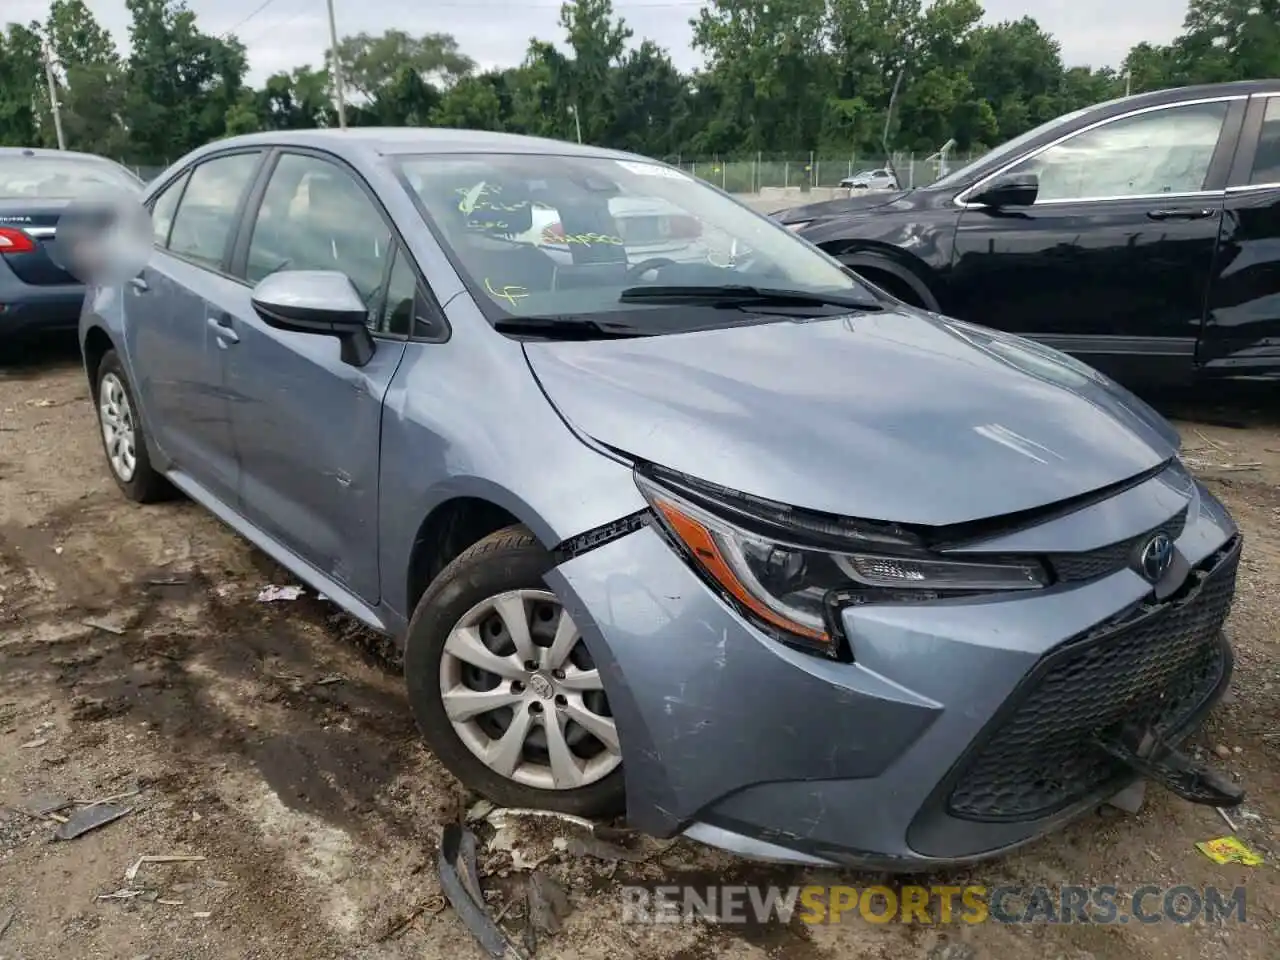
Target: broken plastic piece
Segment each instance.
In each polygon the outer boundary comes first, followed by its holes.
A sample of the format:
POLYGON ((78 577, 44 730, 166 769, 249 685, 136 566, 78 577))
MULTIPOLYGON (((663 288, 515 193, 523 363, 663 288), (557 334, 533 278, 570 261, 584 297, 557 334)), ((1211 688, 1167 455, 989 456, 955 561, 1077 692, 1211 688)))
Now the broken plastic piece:
POLYGON ((1235 807, 1245 800, 1244 791, 1234 783, 1163 740, 1156 732, 1128 724, 1112 735, 1098 740, 1098 746, 1147 779, 1158 782, 1180 797, 1191 802, 1217 807, 1235 807))
POLYGON ((73 840, 86 833, 104 826, 121 818, 131 812, 132 808, 114 804, 101 804, 79 810, 57 829, 53 835, 55 840, 73 840))
POLYGON ((1208 841, 1197 842, 1195 846, 1210 859, 1221 865, 1236 863, 1246 866, 1255 866, 1260 865, 1264 862, 1263 857, 1250 849, 1240 840, 1232 835, 1208 841))
POLYGON ((126 871, 124 879, 130 883, 135 879, 140 868, 145 864, 155 864, 185 862, 202 862, 207 858, 199 855, 159 855, 157 856, 142 856, 126 871))
POLYGON ((299 599, 305 593, 301 586, 284 586, 270 585, 261 589, 257 598, 259 602, 290 601, 299 599))
POLYGON ((444 827, 438 859, 438 868, 442 889, 456 912, 487 954, 496 960, 529 960, 529 954, 510 940, 489 914, 485 906, 475 863, 476 840, 473 833, 458 823, 450 823, 444 827))

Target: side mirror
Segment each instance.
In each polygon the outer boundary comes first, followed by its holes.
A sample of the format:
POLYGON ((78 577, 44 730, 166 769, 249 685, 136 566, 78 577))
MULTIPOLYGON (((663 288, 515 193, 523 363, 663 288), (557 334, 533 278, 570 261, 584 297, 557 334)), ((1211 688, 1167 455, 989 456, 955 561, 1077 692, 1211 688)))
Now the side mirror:
POLYGON ((282 270, 265 277, 254 289, 250 300, 256 312, 267 325, 285 331, 336 336, 341 342, 342 361, 362 367, 374 354, 374 342, 367 327, 368 310, 349 278, 339 271, 282 270))
POLYGON ((968 198, 968 202, 982 204, 993 208, 1027 206, 1033 205, 1037 199, 1039 186, 1038 177, 1035 173, 1009 174, 998 178, 979 193, 968 198))

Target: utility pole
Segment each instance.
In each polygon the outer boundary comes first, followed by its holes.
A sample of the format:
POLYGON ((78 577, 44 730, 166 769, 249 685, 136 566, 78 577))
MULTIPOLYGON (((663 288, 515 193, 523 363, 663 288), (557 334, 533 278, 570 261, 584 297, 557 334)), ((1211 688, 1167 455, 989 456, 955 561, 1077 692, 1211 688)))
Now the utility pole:
POLYGON ((61 119, 55 77, 53 67, 53 53, 49 42, 46 37, 42 42, 46 80, 59 150, 66 150, 66 144, 61 119))
POLYGON ((1127 97, 1131 95, 1131 72, 1127 70, 1125 73, 1125 81, 1126 85, 1125 90, 1125 96, 1127 97))
POLYGON ((345 97, 342 70, 339 55, 334 0, 327 0, 328 14, 332 53, 332 62, 331 66, 337 104, 337 109, 340 129, 346 130, 345 97))
POLYGON ((581 145, 582 139, 579 112, 576 105, 570 105, 568 109, 574 117, 577 142, 581 145))

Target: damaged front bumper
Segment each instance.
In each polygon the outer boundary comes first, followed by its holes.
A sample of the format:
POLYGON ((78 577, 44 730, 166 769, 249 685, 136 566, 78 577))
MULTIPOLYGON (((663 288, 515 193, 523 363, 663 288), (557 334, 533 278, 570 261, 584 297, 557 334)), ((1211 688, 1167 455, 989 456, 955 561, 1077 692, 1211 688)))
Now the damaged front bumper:
MULTIPOLYGON (((1193 573, 1177 596, 1149 602, 1151 586, 1131 570, 1009 598, 863 607, 845 612, 844 625, 854 651, 854 663, 839 663, 788 648, 759 632, 707 588, 653 528, 645 527, 564 562, 547 577, 582 629, 605 682, 624 751, 629 821, 639 829, 664 838, 680 834, 756 858, 908 870, 978 859, 1011 850, 1096 806, 1141 776, 1211 802, 1235 795, 1230 784, 1191 770, 1175 748, 1223 693, 1231 672, 1231 651, 1221 633, 1233 592, 1240 539, 1222 505, 1201 490, 1190 498, 1186 524, 1176 546, 1193 573)), ((1094 521, 1115 520, 1103 503, 1094 521)))

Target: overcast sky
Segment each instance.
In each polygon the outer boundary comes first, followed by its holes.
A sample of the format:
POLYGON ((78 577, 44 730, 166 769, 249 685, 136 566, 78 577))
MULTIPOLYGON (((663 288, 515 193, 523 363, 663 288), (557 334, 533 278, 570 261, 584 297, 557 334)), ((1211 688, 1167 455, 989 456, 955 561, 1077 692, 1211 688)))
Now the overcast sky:
MULTIPOLYGON (((559 40, 557 0, 335 0, 339 36, 363 31, 376 34, 393 27, 413 33, 449 32, 458 39, 461 49, 484 67, 519 64, 531 36, 559 40)), ((1186 7, 1185 0, 1039 0, 985 0, 988 21, 1031 15, 1060 40, 1067 65, 1117 65, 1133 44, 1140 41, 1167 42, 1179 32, 1186 7)), ((250 79, 256 83, 272 73, 304 63, 319 65, 328 42, 325 0, 265 0, 220 0, 187 0, 204 31, 218 33, 234 30, 249 49, 250 79)), ((626 19, 638 38, 652 39, 668 50, 680 68, 691 68, 699 62, 689 45, 689 19, 696 14, 702 0, 614 0, 615 9, 626 19)), ((123 48, 127 43, 127 18, 124 0, 86 0, 90 8, 123 48)), ((0 21, 44 18, 48 0, 0 0, 0 21)))

